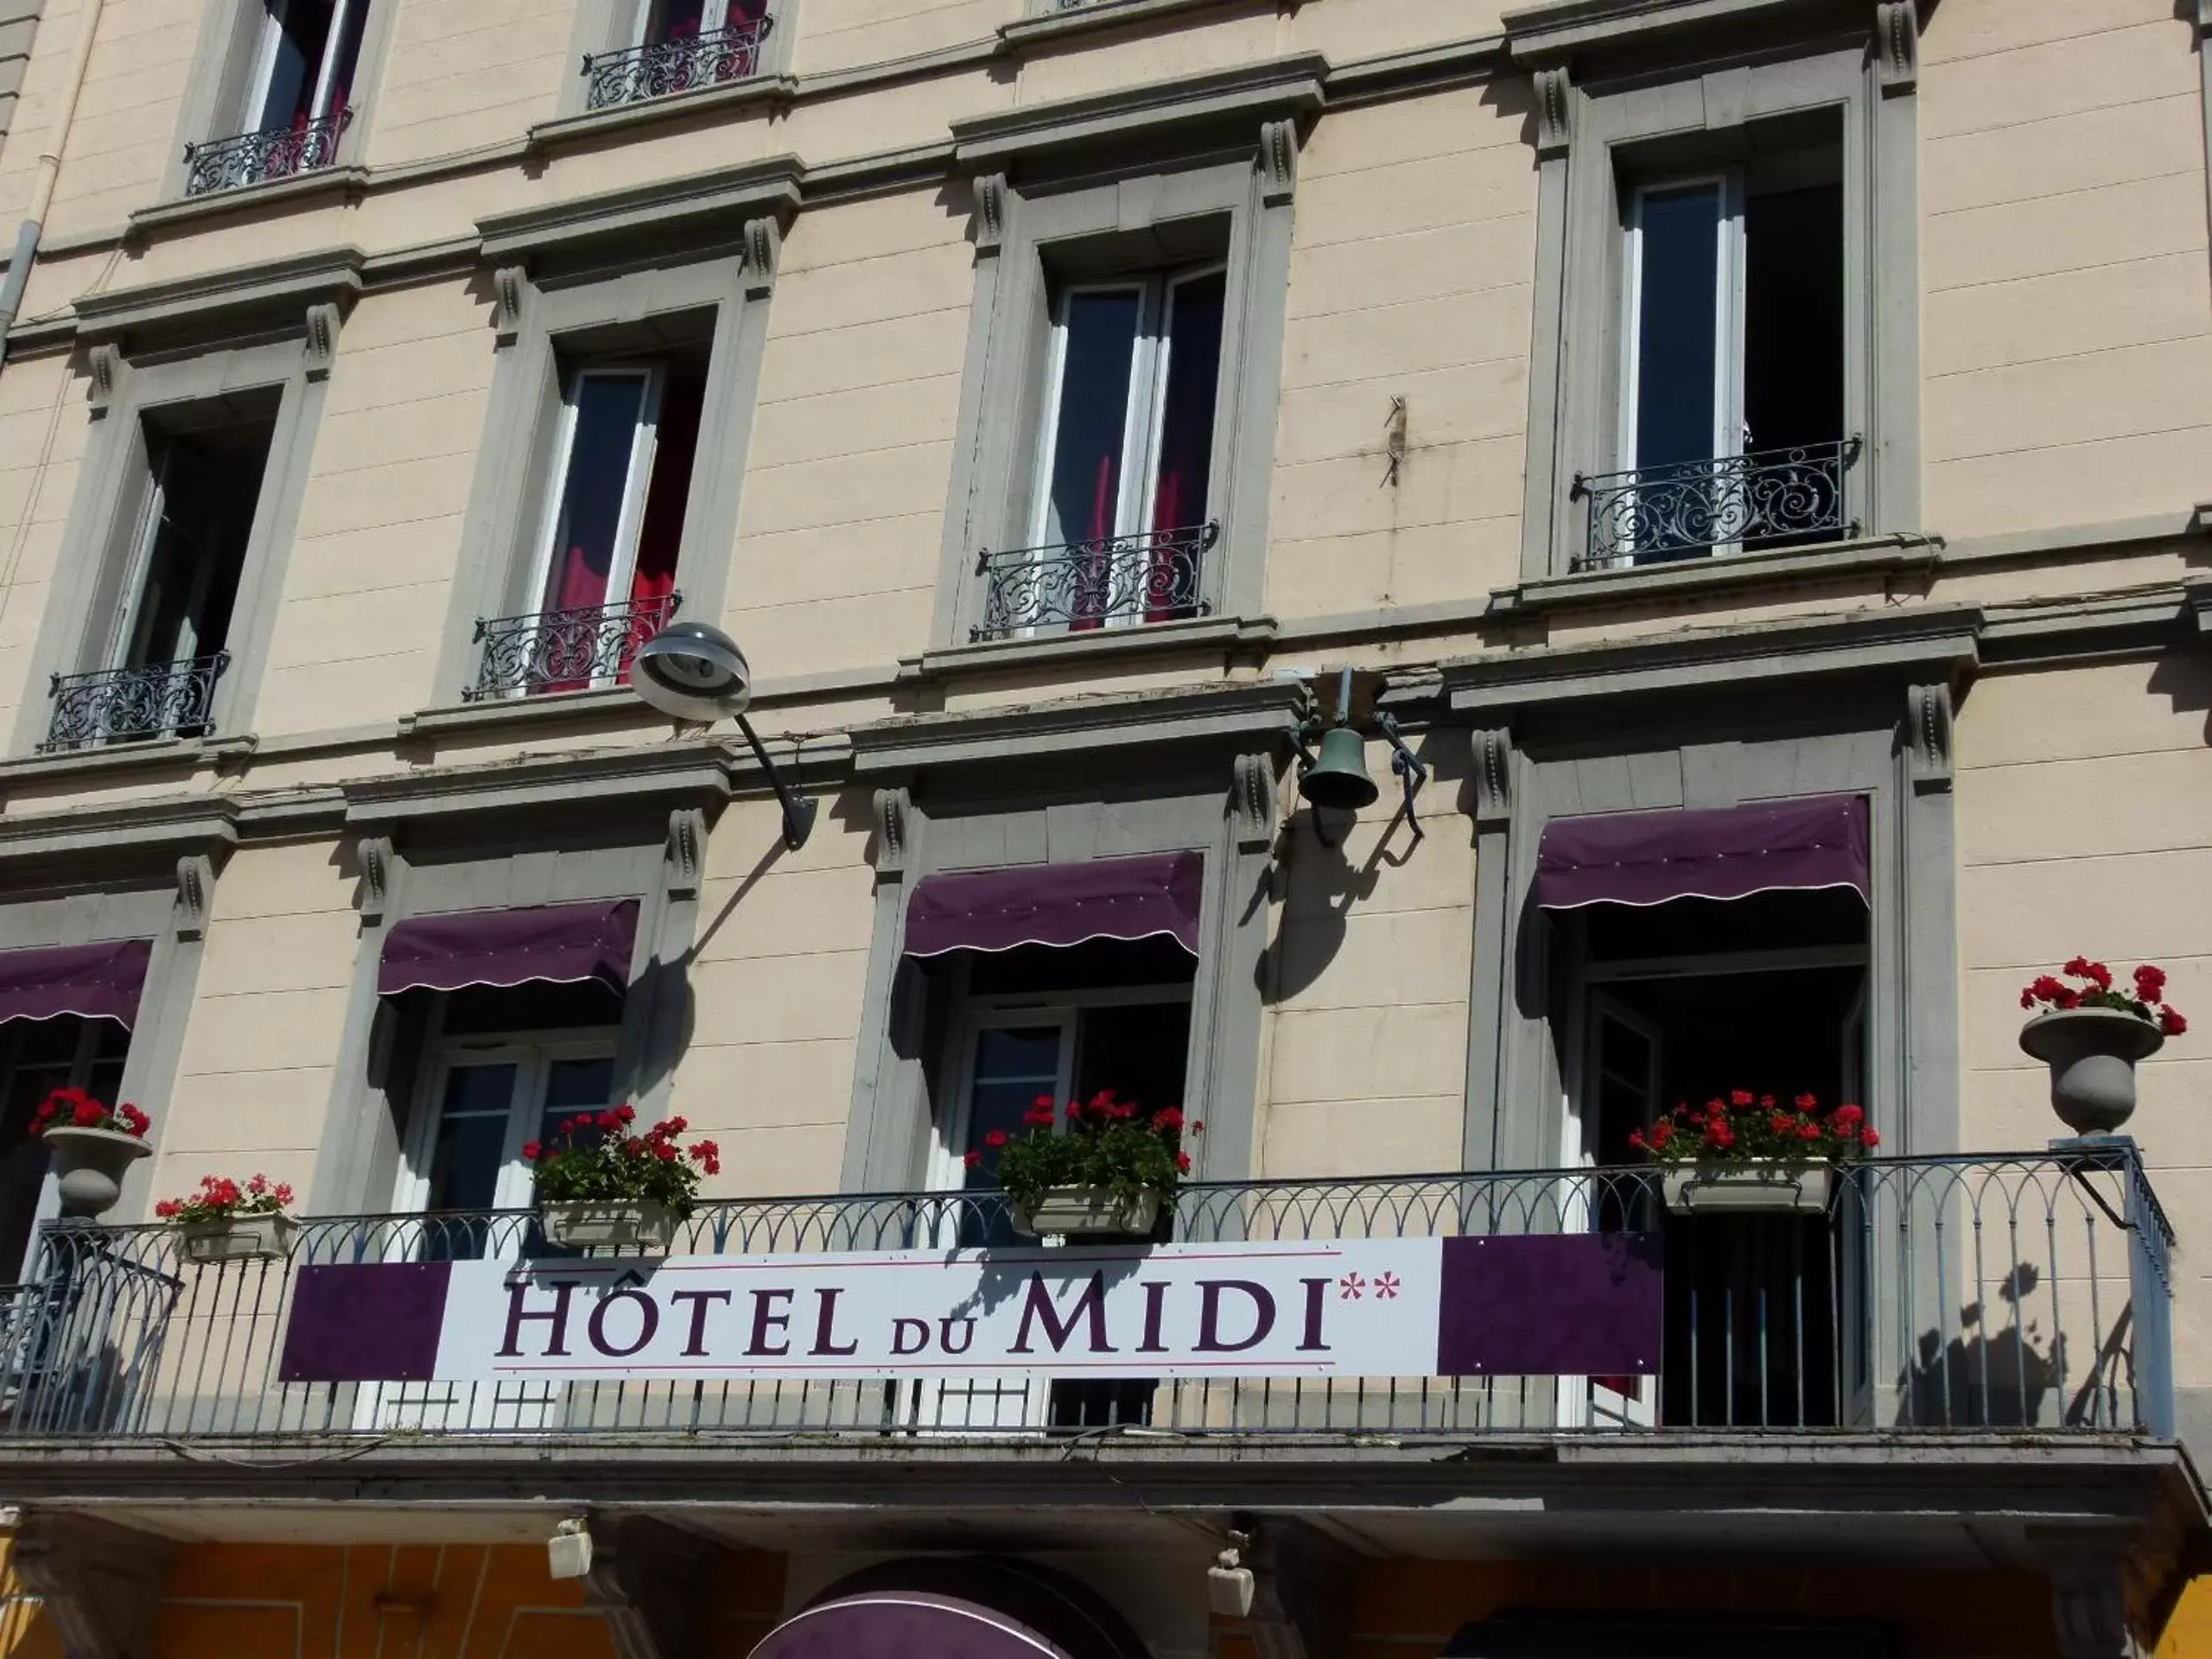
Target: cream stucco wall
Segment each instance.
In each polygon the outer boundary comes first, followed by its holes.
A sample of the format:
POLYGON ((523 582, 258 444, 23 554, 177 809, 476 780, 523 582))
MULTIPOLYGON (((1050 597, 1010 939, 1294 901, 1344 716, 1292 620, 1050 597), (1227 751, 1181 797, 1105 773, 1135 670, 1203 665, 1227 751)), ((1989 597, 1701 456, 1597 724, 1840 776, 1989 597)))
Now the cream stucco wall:
POLYGON ((2212 1275, 2190 1240, 2212 1201, 2212 1135, 2203 1109, 2212 1072, 2212 855, 2202 827, 2212 819, 2212 758, 2206 753, 2212 669, 2202 656, 2177 655, 2059 671, 1984 675, 1971 690, 1956 727, 1963 1140, 1969 1147, 2036 1149, 2065 1131, 2050 1111, 2047 1071, 2018 1049, 2020 987, 2082 952, 2125 975, 2142 961, 2170 970, 2169 1000, 2202 1023, 2140 1067, 2141 1106, 2126 1130, 2143 1145, 2162 1204, 2183 1236, 2177 1279, 2176 1367, 2184 1388, 2212 1382, 2212 1275))
POLYGON ((2189 505, 2202 496, 2212 453, 2212 286, 2208 286, 2203 99, 2190 25, 2167 0, 1954 0, 1936 12, 1924 41, 1921 100, 1926 509, 1929 524, 1952 535, 2101 520, 2189 505))

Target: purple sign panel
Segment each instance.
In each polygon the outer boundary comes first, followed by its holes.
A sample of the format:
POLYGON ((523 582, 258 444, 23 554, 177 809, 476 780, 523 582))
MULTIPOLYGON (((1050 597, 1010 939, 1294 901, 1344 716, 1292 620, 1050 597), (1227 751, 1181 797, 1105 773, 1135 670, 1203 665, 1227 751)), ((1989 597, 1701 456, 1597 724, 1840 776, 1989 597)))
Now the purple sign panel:
POLYGON ((1535 1237, 1313 1241, 1135 1246, 334 1266, 301 1271, 281 1372, 287 1381, 785 1379, 896 1376, 1402 1376, 1649 1373, 1657 1370, 1662 1305, 1656 1238, 1597 1233, 1535 1237))

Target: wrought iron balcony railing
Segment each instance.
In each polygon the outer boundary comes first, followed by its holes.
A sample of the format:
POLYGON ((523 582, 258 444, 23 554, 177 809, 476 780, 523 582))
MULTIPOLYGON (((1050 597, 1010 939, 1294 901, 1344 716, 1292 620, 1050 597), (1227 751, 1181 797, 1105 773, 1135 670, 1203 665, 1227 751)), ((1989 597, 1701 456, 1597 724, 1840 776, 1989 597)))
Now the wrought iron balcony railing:
POLYGON ((766 16, 717 29, 616 52, 584 56, 583 73, 588 79, 587 109, 597 110, 750 78, 759 73, 762 44, 772 29, 773 17, 766 16))
POLYGON ((334 164, 342 135, 352 118, 351 109, 341 109, 321 119, 186 146, 184 157, 187 167, 186 194, 200 195, 320 169, 334 164))
POLYGON ((1205 614, 1209 606, 1202 596, 1205 556, 1219 538, 1219 524, 1205 524, 1054 545, 979 553, 977 569, 985 582, 982 620, 970 628, 971 641, 998 639, 1026 629, 1078 631, 1113 624, 1164 621, 1205 614))
POLYGON ((1860 439, 1844 440, 1605 474, 1576 474, 1571 494, 1588 503, 1585 551, 1571 562, 1576 569, 1668 560, 1727 547, 1751 548, 1811 542, 1857 533, 1858 525, 1846 521, 1844 474, 1858 456, 1860 439))
POLYGON ((107 743, 204 733, 209 724, 215 686, 230 660, 227 652, 184 662, 109 669, 51 677, 50 690, 53 709, 47 740, 40 747, 48 753, 107 743))
MULTIPOLYGON (((1490 1433, 1821 1431, 2172 1433, 2170 1230, 2131 1142, 2113 1140, 2036 1153, 1872 1160, 1844 1173, 1825 1216, 1681 1218, 1662 1211, 1653 1170, 1586 1169, 1196 1185, 1177 1193, 1156 1236, 1197 1243, 1403 1239, 1656 1230, 1663 1248, 1666 1346, 1659 1374, 1643 1380, 1515 1376, 1339 1379, 1207 1374, 1172 1378, 1060 1378, 1046 1388, 864 1375, 825 1381, 740 1372, 689 1381, 342 1382, 283 1381, 279 1365, 303 1269, 336 1265, 518 1258, 540 1249, 535 1217, 518 1211, 306 1218, 287 1257, 193 1262, 173 1228, 59 1223, 44 1229, 30 1282, 0 1291, 0 1436, 315 1437, 409 1433, 907 1436, 935 1430, 1046 1432, 1134 1422, 1173 1434, 1375 1433, 1467 1438, 1490 1433)), ((703 1203, 679 1230, 676 1255, 724 1256, 865 1251, 1003 1241, 1001 1201, 989 1193, 940 1192, 703 1203)))
POLYGON ((478 620, 473 638, 482 648, 477 682, 462 692, 465 702, 538 695, 613 683, 626 673, 639 648, 668 623, 682 603, 680 592, 653 599, 478 620))

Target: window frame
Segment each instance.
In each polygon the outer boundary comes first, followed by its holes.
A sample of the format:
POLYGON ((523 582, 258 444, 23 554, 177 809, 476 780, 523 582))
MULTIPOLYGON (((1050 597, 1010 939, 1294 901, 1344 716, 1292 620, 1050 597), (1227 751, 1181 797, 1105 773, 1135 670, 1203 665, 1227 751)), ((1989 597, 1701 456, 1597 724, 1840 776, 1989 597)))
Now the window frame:
POLYGON ((1630 185, 1623 231, 1620 425, 1617 450, 1618 469, 1633 470, 1644 465, 1641 451, 1644 273, 1644 208, 1649 196, 1713 186, 1718 197, 1714 308, 1715 346, 1713 375, 1713 416, 1709 456, 1717 460, 1741 454, 1749 447, 1744 429, 1745 286, 1744 181, 1740 167, 1688 172, 1630 185))
POLYGON ((524 1210, 533 1203, 534 1185, 520 1148, 532 1138, 531 1113, 543 1122, 546 1086, 553 1064, 562 1059, 616 1060, 619 1027, 597 1027, 548 1037, 544 1032, 529 1030, 460 1035, 444 1032, 447 1002, 442 998, 435 1011, 393 1188, 392 1205, 398 1214, 426 1214, 437 1129, 445 1115, 445 1087, 452 1071, 461 1065, 516 1065, 516 1079, 508 1101, 506 1135, 492 1210, 524 1210))
MULTIPOLYGON (((977 180, 978 213, 976 294, 963 367, 961 423, 945 516, 931 651, 1061 644, 1083 633, 1036 639, 1018 629, 1007 639, 970 647, 969 630, 984 617, 988 583, 977 564, 981 550, 1035 546, 1039 434, 1052 338, 1056 284, 1128 270, 1197 276, 1216 268, 1224 275, 1223 324, 1215 391, 1207 517, 1222 527, 1200 569, 1198 623, 1230 627, 1264 611, 1265 557, 1288 281, 1296 124, 1287 121, 1258 123, 1262 143, 1249 158, 1161 167, 1104 180, 1094 170, 1070 179, 1041 167, 1016 182, 997 174, 977 180), (1176 246, 1206 238, 1205 220, 1221 220, 1223 233, 1207 249, 1176 246)), ((1115 631, 1126 639, 1176 623, 1115 631)))
POLYGON ((1913 84, 1866 41, 1809 38, 1795 54, 1713 47, 1670 60, 1633 42, 1643 20, 1628 16, 1586 54, 1604 71, 1583 79, 1580 63, 1535 72, 1547 118, 1538 123, 1538 278, 1530 378, 1528 472, 1522 529, 1522 580, 1604 574, 1620 562, 1602 557, 1591 570, 1575 571, 1586 526, 1576 477, 1605 473, 1619 451, 1624 181, 1650 171, 1650 149, 1685 140, 1719 147, 1770 120, 1831 112, 1840 121, 1845 269, 1843 438, 1861 440, 1857 460, 1844 470, 1843 518, 1864 538, 1920 529, 1916 121, 1913 84))
MULTIPOLYGON (((254 56, 248 68, 245 93, 239 105, 240 133, 269 130, 266 104, 284 35, 284 21, 279 9, 286 11, 299 0, 264 0, 254 56), (259 115, 248 118, 248 110, 259 110, 259 115)), ((335 48, 342 41, 353 8, 369 8, 373 0, 333 0, 330 30, 315 67, 315 86, 309 98, 308 118, 312 123, 334 114, 330 104, 335 48)))

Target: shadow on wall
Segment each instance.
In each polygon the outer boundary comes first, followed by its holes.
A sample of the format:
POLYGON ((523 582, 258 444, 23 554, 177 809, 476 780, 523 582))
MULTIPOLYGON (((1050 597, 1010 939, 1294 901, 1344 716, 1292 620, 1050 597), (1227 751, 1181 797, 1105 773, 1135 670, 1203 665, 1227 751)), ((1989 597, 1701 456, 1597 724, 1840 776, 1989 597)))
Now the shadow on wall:
MULTIPOLYGON (((1992 1331, 1983 1325, 1988 1310, 1980 1302, 1961 1306, 1959 1319, 1961 1333, 1945 1343, 1939 1331, 1927 1331, 1919 1337, 1917 1355, 1900 1379, 1897 1423, 1919 1427, 1997 1427, 2032 1426, 2046 1422, 2046 1403, 2065 1376, 2066 1344, 2063 1332, 2040 1342, 2040 1320, 2024 1316, 2023 1304, 2036 1290, 2042 1276, 2032 1264, 2020 1263, 2007 1274, 1996 1294, 2012 1310, 2002 1328, 1992 1331)), ((2118 1395, 2129 1361, 2127 1344, 2133 1311, 2123 1306, 2098 1351, 2095 1363, 2072 1396, 2050 1403, 2066 1427, 2082 1426, 2120 1421, 2118 1395)))
MULTIPOLYGON (((1348 845, 1359 823, 1352 813, 1300 806, 1279 840, 1276 863, 1283 885, 1284 918, 1281 933, 1261 959, 1255 976, 1263 1001, 1272 1005, 1296 997, 1321 981, 1344 945, 1349 918, 1356 905, 1376 896, 1385 870, 1406 868, 1427 831, 1415 834, 1395 778, 1385 771, 1376 779, 1386 798, 1396 801, 1396 810, 1382 824, 1366 859, 1355 864, 1348 845)), ((1431 782, 1415 804, 1424 824, 1452 823, 1452 812, 1471 821, 1473 785, 1467 762, 1468 745, 1451 742, 1452 733, 1430 733, 1409 746, 1431 772, 1431 782), (1437 785, 1458 783, 1461 798, 1446 805, 1437 785)), ((1298 777, 1294 767, 1283 787, 1294 792, 1298 777)), ((1253 905, 1265 902, 1265 889, 1253 894, 1253 905)), ((1439 830, 1447 842, 1452 832, 1439 830)))

